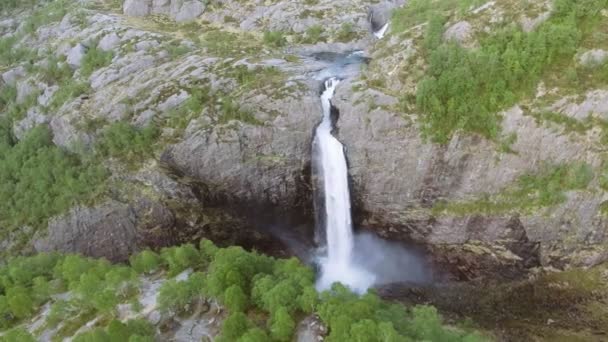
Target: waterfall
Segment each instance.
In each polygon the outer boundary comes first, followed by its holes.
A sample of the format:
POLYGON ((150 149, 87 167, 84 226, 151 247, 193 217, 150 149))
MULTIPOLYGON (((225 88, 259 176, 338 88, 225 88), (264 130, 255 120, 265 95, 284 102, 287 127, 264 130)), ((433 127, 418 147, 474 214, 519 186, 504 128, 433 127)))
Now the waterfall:
POLYGON ((326 239, 327 255, 320 259, 321 275, 317 283, 317 289, 322 290, 329 289, 334 282, 340 282, 349 287, 356 292, 362 293, 374 283, 374 276, 354 265, 353 260, 354 246, 347 164, 343 146, 332 134, 331 101, 336 88, 340 81, 336 78, 331 78, 325 81, 325 88, 321 96, 323 115, 322 123, 317 127, 314 142, 314 156, 321 181, 321 187, 324 197, 324 206, 318 209, 323 210, 326 239))
POLYGON ((382 39, 386 33, 387 29, 388 29, 389 23, 387 23, 383 25, 379 30, 374 32, 374 36, 375 35, 377 39, 382 39))

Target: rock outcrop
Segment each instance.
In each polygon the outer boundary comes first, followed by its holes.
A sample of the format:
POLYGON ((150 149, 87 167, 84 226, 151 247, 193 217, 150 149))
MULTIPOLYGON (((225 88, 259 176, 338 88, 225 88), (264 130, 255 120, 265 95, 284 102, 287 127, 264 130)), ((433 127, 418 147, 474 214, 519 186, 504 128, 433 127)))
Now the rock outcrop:
POLYGON ((201 16, 205 9, 205 3, 200 0, 125 0, 123 7, 123 11, 125 15, 137 17, 143 17, 154 14, 160 14, 167 15, 177 22, 185 22, 194 20, 201 16))

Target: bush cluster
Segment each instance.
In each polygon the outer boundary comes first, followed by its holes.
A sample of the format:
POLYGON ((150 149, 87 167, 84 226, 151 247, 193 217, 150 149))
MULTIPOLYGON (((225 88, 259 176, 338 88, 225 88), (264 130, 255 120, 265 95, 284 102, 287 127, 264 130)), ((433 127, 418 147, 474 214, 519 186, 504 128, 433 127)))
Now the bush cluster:
POLYGON ((192 313, 198 302, 205 300, 217 300, 229 310, 217 341, 263 342, 268 341, 292 341, 296 324, 302 318, 315 312, 329 328, 328 341, 404 341, 411 340, 444 341, 478 341, 479 337, 458 330, 444 328, 435 309, 430 307, 416 307, 409 311, 401 305, 387 303, 371 292, 359 297, 340 284, 335 284, 330 291, 320 294, 314 289, 314 272, 296 259, 278 259, 247 251, 239 247, 218 248, 208 240, 202 240, 198 248, 191 244, 163 249, 158 253, 146 250, 130 258, 131 267, 111 264, 104 260, 96 260, 74 255, 63 255, 55 253, 13 258, 0 268, 0 330, 7 330, 6 341, 29 341, 35 339, 18 324, 33 316, 45 302, 52 301, 46 327, 56 326, 61 322, 60 336, 70 336, 87 322, 101 315, 104 319, 93 329, 75 337, 74 341, 152 341, 157 331, 147 321, 135 320, 124 322, 116 320, 118 304, 137 301, 140 276, 165 271, 168 277, 180 275, 165 281, 159 291, 157 302, 161 312, 179 315, 192 313), (72 294, 68 297, 55 295, 67 292, 72 294))
POLYGON ((81 160, 78 156, 65 151, 54 145, 52 141, 52 134, 47 126, 43 125, 33 128, 21 141, 16 141, 12 135, 10 121, 4 121, 0 126, 0 226, 10 230, 26 225, 36 228, 45 225, 48 218, 63 212, 78 202, 87 201, 100 191, 107 175, 105 170, 102 166, 81 160))
POLYGON ((589 1, 560 0, 556 4, 552 18, 530 33, 524 33, 518 25, 508 26, 482 39, 480 49, 467 49, 453 42, 442 42, 443 18, 439 16, 430 20, 424 40, 424 47, 428 56, 429 66, 423 79, 418 86, 416 96, 416 104, 422 114, 421 118, 423 133, 434 141, 440 143, 447 143, 455 132, 461 130, 467 132, 480 134, 490 139, 496 139, 500 130, 501 118, 499 112, 515 103, 521 98, 532 91, 543 73, 553 65, 571 59, 576 52, 584 31, 606 5, 605 0, 589 1))

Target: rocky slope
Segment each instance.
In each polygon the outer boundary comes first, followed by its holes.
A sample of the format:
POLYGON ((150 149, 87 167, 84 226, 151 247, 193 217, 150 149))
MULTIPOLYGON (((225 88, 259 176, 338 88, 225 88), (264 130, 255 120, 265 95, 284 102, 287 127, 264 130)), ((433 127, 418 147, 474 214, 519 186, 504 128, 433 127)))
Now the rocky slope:
MULTIPOLYGON (((320 118, 316 72, 326 66, 317 52, 342 52, 362 48, 371 60, 361 75, 348 77, 339 88, 333 103, 340 112, 337 134, 348 150, 357 225, 389 238, 421 243, 434 253, 438 261, 453 266, 458 278, 469 279, 488 274, 520 275, 523 270, 538 266, 591 266, 607 260, 608 223, 605 216, 603 120, 608 120, 608 94, 602 82, 583 82, 575 88, 556 82, 547 74, 537 86, 537 91, 501 113, 501 135, 494 139, 459 131, 445 144, 437 144, 422 136, 416 107, 409 104, 427 65, 422 50, 425 23, 393 22, 384 40, 376 41, 369 28, 382 26, 402 1, 309 1, 223 2, 128 0, 123 3, 96 1, 65 2, 68 9, 56 22, 43 22, 29 30, 24 19, 32 14, 33 9, 15 9, 4 13, 0 26, 3 37, 16 36, 16 45, 33 51, 30 60, 2 64, 3 87, 15 87, 17 102, 29 104, 25 114, 13 121, 13 134, 19 139, 36 125, 49 125, 56 146, 87 155, 113 123, 125 122, 139 128, 156 125, 161 131, 150 159, 132 164, 112 158, 102 161, 110 171, 108 190, 89 203, 83 203, 52 219, 36 233, 26 226, 2 243, 9 248, 26 234, 29 247, 39 251, 58 250, 122 260, 145 246, 159 247, 202 237, 248 245, 268 246, 276 243, 252 223, 265 214, 311 222, 312 216, 310 145, 313 130, 320 118), (584 186, 564 187, 562 199, 550 205, 526 205, 541 189, 536 187, 523 198, 514 196, 523 176, 538 179, 560 167, 585 179, 584 186), (49 83, 32 65, 44 65, 54 55, 75 70, 74 77, 90 89, 55 106, 50 103, 65 85, 49 83), (89 71, 82 66, 91 50, 111 52, 111 60, 89 71), (547 110, 557 114, 550 120, 539 115, 547 110)), ((551 15, 551 4, 539 1, 522 8, 516 1, 491 2, 461 9, 447 8, 443 39, 457 41, 469 50, 477 48, 483 35, 511 21, 531 32, 551 15)), ((595 40, 586 40, 577 56, 567 65, 602 64, 608 44, 600 33, 595 40)))

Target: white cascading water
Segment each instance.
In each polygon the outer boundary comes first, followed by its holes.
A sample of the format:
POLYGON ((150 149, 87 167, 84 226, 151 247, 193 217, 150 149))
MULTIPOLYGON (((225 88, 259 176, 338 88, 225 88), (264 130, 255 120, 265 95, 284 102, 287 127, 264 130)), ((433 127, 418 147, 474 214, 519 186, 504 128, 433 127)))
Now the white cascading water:
POLYGON ((387 23, 381 27, 378 31, 374 32, 374 36, 375 35, 377 39, 382 39, 385 35, 389 25, 389 23, 387 23))
POLYGON ((325 199, 325 227, 327 247, 327 255, 320 260, 321 268, 321 275, 317 282, 317 289, 322 290, 329 289, 334 282, 339 282, 349 287, 355 292, 363 293, 375 282, 375 276, 361 269, 353 264, 354 237, 353 236, 347 164, 343 146, 332 134, 331 105, 331 99, 339 82, 338 78, 330 78, 325 83, 325 89, 321 96, 323 115, 323 120, 316 130, 314 142, 317 153, 315 157, 319 161, 325 199))

